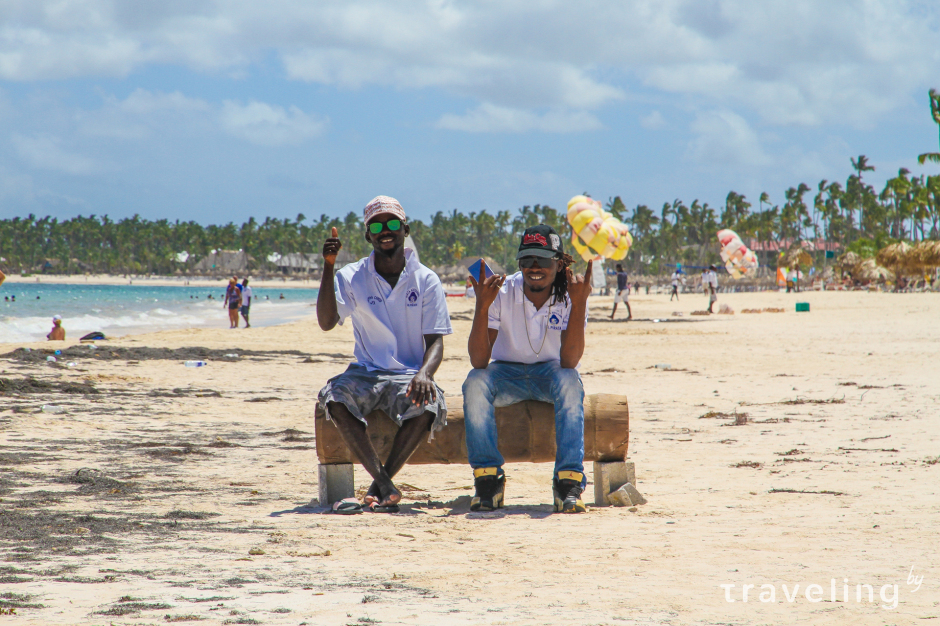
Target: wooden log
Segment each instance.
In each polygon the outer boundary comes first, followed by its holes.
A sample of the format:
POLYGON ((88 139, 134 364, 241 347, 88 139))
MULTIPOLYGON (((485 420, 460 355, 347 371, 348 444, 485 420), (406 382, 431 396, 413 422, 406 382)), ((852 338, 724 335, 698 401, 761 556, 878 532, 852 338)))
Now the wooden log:
MULTIPOLYGON (((524 462, 553 462, 555 458, 554 408, 551 404, 533 401, 524 402, 496 409, 499 449, 507 463, 524 462)), ((629 436, 629 416, 627 398, 621 395, 597 394, 585 397, 585 461, 622 462, 627 456, 629 436)), ((467 463, 462 396, 447 397, 448 413, 448 426, 436 433, 432 441, 424 441, 409 460, 409 464, 436 464, 467 463)), ((334 425, 326 419, 318 403, 315 416, 315 430, 317 452, 320 464, 335 464, 356 462, 334 425)), ((380 458, 386 458, 398 428, 394 421, 381 412, 377 411, 367 416, 368 432, 380 458)))

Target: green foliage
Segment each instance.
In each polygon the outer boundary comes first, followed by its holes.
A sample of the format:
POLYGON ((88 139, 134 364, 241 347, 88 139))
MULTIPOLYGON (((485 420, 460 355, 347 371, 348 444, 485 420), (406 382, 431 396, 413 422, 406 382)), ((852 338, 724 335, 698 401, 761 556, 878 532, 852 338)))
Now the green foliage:
MULTIPOLYGON (((610 198, 605 206, 629 227, 635 242, 623 264, 633 273, 655 274, 672 270, 677 262, 690 267, 720 262, 716 231, 730 227, 756 248, 762 265, 774 266, 778 249, 786 249, 799 240, 829 241, 829 249, 846 248, 867 257, 891 241, 940 238, 940 176, 914 177, 903 167, 878 193, 862 176, 874 168, 864 155, 851 159, 854 171, 844 183, 821 180, 814 190, 802 182, 783 191, 783 204, 775 204, 765 191, 755 206, 743 195, 731 190, 719 211, 696 199, 688 204, 680 199, 664 204, 658 212, 642 204, 628 210, 620 196, 610 198)), ((145 220, 136 215, 115 222, 107 216, 79 216, 65 221, 32 215, 0 220, 0 265, 5 271, 74 273, 155 274, 189 273, 196 263, 214 250, 244 250, 251 256, 250 271, 275 270, 267 259, 271 254, 318 253, 331 228, 337 227, 346 250, 359 259, 372 249, 363 236, 364 228, 359 212, 348 212, 344 217, 323 215, 313 221, 298 213, 295 219, 267 217, 261 223, 252 218, 242 224, 202 225, 192 221, 145 220), (177 259, 182 251, 189 255, 185 262, 177 259)), ((415 219, 408 222, 423 262, 429 266, 450 265, 467 256, 489 256, 511 271, 521 235, 526 227, 540 223, 552 224, 572 251, 565 211, 538 204, 509 211, 464 213, 456 209, 436 212, 428 221, 415 219)), ((586 264, 579 259, 574 270, 583 270, 586 264)), ((821 261, 821 249, 813 261, 821 261)))

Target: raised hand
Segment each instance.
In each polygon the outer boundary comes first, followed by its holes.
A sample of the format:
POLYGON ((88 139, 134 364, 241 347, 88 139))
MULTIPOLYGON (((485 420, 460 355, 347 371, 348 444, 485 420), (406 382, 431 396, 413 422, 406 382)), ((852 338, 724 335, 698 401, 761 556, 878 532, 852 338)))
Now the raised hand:
POLYGON ((591 280, 593 265, 593 260, 588 261, 586 272, 582 277, 580 274, 575 275, 570 268, 566 268, 568 280, 568 294, 573 303, 586 303, 588 297, 592 291, 591 280))
POLYGON ((481 259, 479 278, 476 279, 471 275, 467 277, 473 289, 477 299, 477 306, 487 311, 490 306, 495 300, 505 280, 505 275, 493 275, 486 278, 485 269, 485 260, 481 259))
POLYGON ((325 263, 332 265, 334 265, 339 251, 342 247, 342 244, 338 236, 338 231, 336 227, 332 227, 331 231, 331 235, 324 243, 322 255, 325 263))

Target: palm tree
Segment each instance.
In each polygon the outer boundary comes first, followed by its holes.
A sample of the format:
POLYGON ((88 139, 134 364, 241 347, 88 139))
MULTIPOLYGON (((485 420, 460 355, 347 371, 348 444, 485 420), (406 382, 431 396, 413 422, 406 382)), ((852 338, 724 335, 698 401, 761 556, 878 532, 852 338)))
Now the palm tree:
MULTIPOLYGON (((931 112, 934 121, 940 128, 940 94, 931 88, 929 93, 931 112)), ((918 156, 918 162, 922 165, 928 160, 935 163, 940 163, 940 153, 925 153, 918 156)))

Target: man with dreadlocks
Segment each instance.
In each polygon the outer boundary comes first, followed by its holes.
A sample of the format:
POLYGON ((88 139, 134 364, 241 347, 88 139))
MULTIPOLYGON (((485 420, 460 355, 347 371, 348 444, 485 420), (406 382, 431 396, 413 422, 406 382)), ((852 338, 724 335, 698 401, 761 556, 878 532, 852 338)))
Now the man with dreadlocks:
POLYGON ((495 275, 486 277, 482 263, 478 280, 471 276, 469 280, 476 294, 475 310, 468 346, 472 369, 463 386, 464 417, 468 455, 474 474, 476 493, 471 502, 471 511, 492 510, 503 506, 505 487, 504 460, 498 449, 495 407, 506 406, 526 400, 535 400, 553 403, 555 412, 556 456, 553 480, 555 512, 573 513, 586 511, 581 495, 586 484, 583 466, 584 450, 584 390, 577 368, 584 350, 592 262, 588 263, 585 275, 574 275, 570 268, 572 257, 564 253, 560 237, 552 227, 541 224, 525 229, 517 256, 520 271, 508 277, 495 275))

